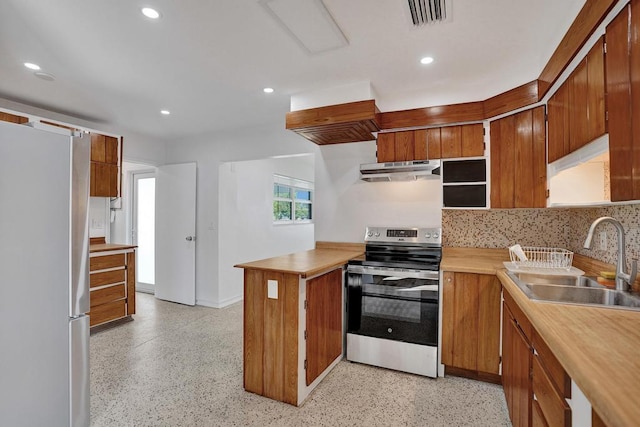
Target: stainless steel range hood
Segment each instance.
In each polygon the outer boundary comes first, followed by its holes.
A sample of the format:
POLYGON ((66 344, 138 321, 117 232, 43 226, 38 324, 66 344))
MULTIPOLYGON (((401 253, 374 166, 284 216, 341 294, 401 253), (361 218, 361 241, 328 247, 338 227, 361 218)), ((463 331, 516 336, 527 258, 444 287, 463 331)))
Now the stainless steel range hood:
POLYGON ((360 169, 361 179, 369 182, 400 181, 410 181, 422 179, 440 179, 440 160, 413 160, 415 161, 361 164, 360 169))

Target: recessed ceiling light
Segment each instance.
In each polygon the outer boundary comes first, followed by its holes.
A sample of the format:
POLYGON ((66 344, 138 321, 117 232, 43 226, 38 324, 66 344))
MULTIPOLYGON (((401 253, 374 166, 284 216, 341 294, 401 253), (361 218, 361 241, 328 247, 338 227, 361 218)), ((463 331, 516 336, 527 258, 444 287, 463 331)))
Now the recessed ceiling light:
POLYGON ((152 8, 144 7, 146 8, 142 8, 141 11, 145 16, 151 19, 157 19, 160 17, 160 13, 154 9, 152 8))
POLYGON ((160 113, 164 115, 169 115, 171 114, 170 111, 166 110, 161 110, 160 113))
POLYGON ((431 57, 424 57, 420 60, 421 64, 429 64, 433 62, 435 60, 431 57))
POLYGON ((263 89, 264 93, 273 93, 274 91, 274 89, 270 87, 266 87, 263 89))
POLYGON ((32 70, 39 70, 42 68, 38 65, 33 63, 26 62, 25 64, 24 62, 24 66, 32 70))

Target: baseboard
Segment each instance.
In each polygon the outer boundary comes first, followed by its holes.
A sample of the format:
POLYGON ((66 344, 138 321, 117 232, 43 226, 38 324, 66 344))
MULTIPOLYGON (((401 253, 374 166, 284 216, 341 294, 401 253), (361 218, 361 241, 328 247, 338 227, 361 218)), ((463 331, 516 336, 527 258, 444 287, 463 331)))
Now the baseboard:
POLYGON ((496 374, 470 370, 448 366, 445 366, 445 375, 449 375, 463 377, 486 382, 497 384, 502 384, 502 379, 500 375, 496 374))
POLYGON ((155 290, 153 286, 145 286, 141 284, 137 284, 136 287, 136 292, 141 292, 149 294, 155 294, 155 290))
POLYGON ((213 301, 202 299, 196 299, 196 305, 214 308, 223 308, 233 304, 242 300, 244 298, 241 296, 235 296, 237 297, 228 298, 224 300, 216 302, 217 301, 213 301))

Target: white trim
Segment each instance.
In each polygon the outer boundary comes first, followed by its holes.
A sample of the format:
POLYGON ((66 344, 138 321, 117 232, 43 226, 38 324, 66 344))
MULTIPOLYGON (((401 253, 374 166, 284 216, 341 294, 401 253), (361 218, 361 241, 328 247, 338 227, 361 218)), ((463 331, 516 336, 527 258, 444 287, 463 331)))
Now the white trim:
POLYGON ((203 299, 196 299, 196 305, 207 307, 221 309, 219 308, 224 308, 243 300, 243 296, 241 295, 236 296, 219 301, 214 301, 203 299))
POLYGON ((148 294, 155 295, 155 287, 152 285, 144 283, 136 283, 135 287, 135 291, 138 292, 146 293, 148 294))

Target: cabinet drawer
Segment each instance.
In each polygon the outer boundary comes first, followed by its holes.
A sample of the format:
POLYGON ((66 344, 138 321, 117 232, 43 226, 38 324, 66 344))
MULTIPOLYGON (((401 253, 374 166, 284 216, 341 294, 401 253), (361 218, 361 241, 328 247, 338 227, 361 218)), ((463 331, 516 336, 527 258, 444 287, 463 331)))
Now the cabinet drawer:
POLYGON ((95 290, 90 292, 90 305, 92 309, 96 306, 104 304, 110 302, 122 299, 126 297, 126 288, 124 283, 120 284, 95 290))
POLYGON ((571 426, 571 409, 563 397, 558 392, 544 370, 541 364, 539 356, 534 356, 533 361, 533 391, 539 404, 541 411, 550 427, 567 427, 571 426))
POLYGON ((92 308, 89 314, 90 318, 90 326, 96 325, 120 318, 126 316, 126 300, 120 300, 111 302, 92 308))
POLYGON ((93 288, 94 287, 123 282, 125 281, 125 269, 90 274, 90 287, 93 288))
POLYGON ((503 288, 503 292, 504 300, 511 312, 519 327, 527 338, 530 343, 533 329, 528 319, 515 302, 511 296, 508 291, 503 288))
POLYGON ((541 363, 550 379, 562 397, 567 398, 571 398, 571 379, 543 340, 534 329, 533 334, 533 345, 537 353, 541 363))
POLYGON ((121 267, 125 266, 125 254, 124 253, 120 254, 109 255, 90 257, 90 271, 103 270, 117 267, 121 267))

